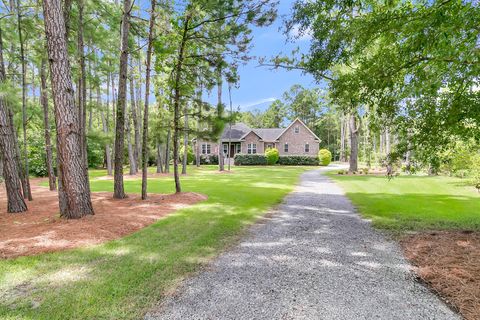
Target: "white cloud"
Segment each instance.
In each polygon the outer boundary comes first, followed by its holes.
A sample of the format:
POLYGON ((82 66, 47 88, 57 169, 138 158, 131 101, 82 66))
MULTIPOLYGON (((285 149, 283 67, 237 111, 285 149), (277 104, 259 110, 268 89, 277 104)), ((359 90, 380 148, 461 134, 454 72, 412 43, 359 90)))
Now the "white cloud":
POLYGON ((261 99, 243 104, 240 105, 240 109, 243 110, 249 109, 256 106, 266 103, 272 102, 276 100, 276 98, 274 97, 271 97, 267 98, 261 99))

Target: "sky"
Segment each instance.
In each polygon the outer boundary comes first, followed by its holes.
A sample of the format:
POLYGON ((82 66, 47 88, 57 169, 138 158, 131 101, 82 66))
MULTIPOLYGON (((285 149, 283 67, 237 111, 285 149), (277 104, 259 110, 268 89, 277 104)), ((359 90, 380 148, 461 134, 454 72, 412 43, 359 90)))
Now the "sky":
MULTIPOLYGON (((307 88, 319 86, 311 75, 303 74, 299 71, 289 71, 284 69, 272 70, 268 67, 260 66, 254 58, 246 65, 240 65, 238 70, 240 77, 239 88, 232 88, 232 104, 234 110, 239 108, 242 111, 265 110, 269 106, 271 102, 278 98, 294 84, 299 84, 307 88)), ((280 53, 289 54, 294 48, 298 47, 303 51, 308 51, 309 43, 310 40, 308 36, 304 36, 294 43, 288 42, 283 32, 283 22, 291 13, 291 7, 294 1, 288 0, 280 0, 278 11, 278 18, 273 24, 268 27, 253 29, 252 48, 250 52, 251 56, 268 58, 273 57, 280 53)), ((208 102, 216 103, 216 92, 212 92, 210 97, 205 97, 208 102)), ((224 93, 224 102, 228 107, 228 91, 225 86, 224 93)))

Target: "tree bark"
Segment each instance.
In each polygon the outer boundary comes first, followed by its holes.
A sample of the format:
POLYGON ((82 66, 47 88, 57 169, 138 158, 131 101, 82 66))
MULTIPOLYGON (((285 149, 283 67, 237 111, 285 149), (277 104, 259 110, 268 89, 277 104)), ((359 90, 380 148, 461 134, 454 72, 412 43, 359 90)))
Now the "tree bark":
MULTIPOLYGON (((222 110, 223 112, 222 103, 222 72, 220 67, 218 67, 217 73, 217 105, 218 103, 217 109, 219 113, 218 115, 221 116, 222 110)), ((223 144, 220 137, 220 139, 218 145, 218 155, 219 171, 224 171, 224 161, 223 144)))
POLYGON ((29 202, 33 200, 31 192, 29 177, 29 162, 28 158, 27 137, 27 121, 26 98, 26 92, 27 88, 26 79, 26 64, 24 48, 24 43, 21 24, 22 22, 21 17, 20 6, 20 2, 21 1, 17 0, 17 28, 19 40, 20 48, 21 69, 22 75, 22 116, 23 138, 24 174, 25 184, 24 197, 28 198, 29 202))
MULTIPOLYGON (((143 115, 143 120, 142 155, 141 159, 142 161, 142 200, 145 200, 147 197, 147 186, 148 164, 148 132, 149 110, 150 79, 151 67, 151 59, 153 47, 153 35, 155 24, 155 10, 156 0, 151 0, 151 9, 149 27, 149 33, 148 40, 146 61, 145 90, 145 97, 143 115)), ((161 159, 160 147, 157 143, 157 171, 158 173, 158 168, 162 166, 161 159)))
POLYGON ((158 142, 157 145, 157 168, 156 172, 159 173, 163 173, 162 153, 161 146, 158 142))
POLYGON ((47 82, 45 69, 46 67, 46 59, 42 59, 41 66, 40 74, 41 82, 41 103, 43 108, 44 118, 44 132, 45 144, 46 160, 46 164, 49 181, 49 189, 52 191, 56 190, 56 179, 53 168, 53 161, 51 140, 50 131, 49 115, 48 104, 48 99, 47 82))
POLYGON ((128 37, 130 25, 130 16, 132 7, 130 0, 124 0, 122 24, 121 47, 119 81, 118 100, 116 114, 116 127, 115 150, 114 177, 114 193, 113 197, 117 199, 122 199, 126 197, 124 189, 123 176, 124 148, 125 122, 126 98, 127 73, 128 71, 128 37))
POLYGON ((94 213, 89 190, 88 174, 82 158, 81 138, 78 115, 75 106, 74 92, 71 78, 66 39, 65 25, 60 0, 44 0, 43 5, 45 29, 47 41, 47 48, 49 59, 52 91, 55 109, 55 116, 57 132, 57 148, 59 180, 59 194, 60 216, 67 218, 79 218, 94 213))
POLYGON ((184 114, 184 138, 183 145, 184 149, 182 163, 182 174, 186 176, 187 171, 188 157, 188 103, 185 103, 184 114))
POLYGON ((345 114, 342 113, 340 127, 341 125, 340 132, 340 161, 345 162, 346 162, 346 148, 345 144, 346 138, 345 139, 346 133, 346 127, 345 114))
MULTIPOLYGON (((197 92, 198 113, 197 120, 197 132, 199 133, 201 129, 201 120, 200 122, 202 111, 202 95, 203 87, 200 81, 200 86, 197 92)), ((198 136, 197 135, 195 146, 196 168, 200 167, 200 161, 201 163, 200 154, 200 140, 198 136)))
POLYGON ((84 51, 83 28, 83 17, 84 5, 83 0, 77 0, 78 8, 78 20, 77 41, 78 63, 80 70, 80 74, 78 80, 78 86, 77 90, 78 98, 78 105, 80 125, 81 142, 82 152, 82 157, 85 165, 88 170, 87 148, 86 139, 86 79, 85 56, 84 51))
POLYGON ((174 128, 173 139, 173 153, 174 171, 175 189, 177 193, 181 193, 181 188, 178 169, 179 151, 179 136, 180 132, 179 123, 180 113, 181 85, 181 76, 183 64, 185 45, 186 45, 187 37, 188 26, 190 19, 188 15, 184 21, 184 25, 181 42, 178 55, 175 73, 174 98, 174 115, 173 124, 174 128))
POLYGON ((350 135, 350 149, 349 168, 349 172, 354 172, 358 171, 358 140, 359 130, 356 121, 356 117, 355 113, 351 112, 349 121, 350 135))
MULTIPOLYGON (((107 76, 107 96, 106 107, 105 116, 103 116, 103 111, 101 112, 102 118, 103 130, 106 135, 108 135, 109 129, 109 118, 110 110, 109 112, 110 100, 110 73, 108 73, 107 76)), ((107 170, 107 173, 110 177, 113 173, 112 168, 112 164, 111 147, 110 143, 106 143, 105 148, 105 154, 107 170)))
POLYGON ((170 165, 169 167, 170 159, 170 146, 171 134, 171 130, 172 129, 168 128, 167 133, 167 135, 165 147, 165 169, 164 171, 165 173, 169 173, 170 165))
POLYGON ((125 129, 127 144, 127 148, 129 163, 129 175, 135 175, 136 171, 136 162, 135 160, 133 147, 131 141, 131 130, 130 126, 131 124, 127 114, 125 117, 126 124, 126 131, 125 129))
POLYGON ((130 84, 131 106, 131 118, 133 123, 134 133, 134 142, 133 157, 135 164, 135 174, 138 170, 139 165, 140 166, 138 150, 139 150, 138 146, 140 145, 140 136, 139 123, 137 113, 137 104, 139 101, 135 99, 135 89, 133 80, 133 76, 130 76, 130 84))
MULTIPOLYGON (((0 152, 2 155, 2 159, 3 166, 2 170, 7 194, 7 211, 10 213, 15 213, 27 211, 27 207, 23 197, 19 166, 16 155, 16 138, 14 134, 14 129, 11 125, 7 103, 0 94, 0 152)), ((2 31, 0 27, 0 83, 4 83, 6 79, 3 56, 3 46, 2 31)))

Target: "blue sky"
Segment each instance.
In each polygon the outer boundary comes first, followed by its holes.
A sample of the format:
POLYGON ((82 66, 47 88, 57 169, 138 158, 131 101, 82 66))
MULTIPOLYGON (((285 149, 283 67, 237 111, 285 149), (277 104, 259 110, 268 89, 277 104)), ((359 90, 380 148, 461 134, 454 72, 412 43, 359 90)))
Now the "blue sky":
MULTIPOLYGON (((239 65, 239 71, 240 79, 239 88, 232 88, 232 103, 234 109, 240 108, 241 111, 251 111, 255 109, 263 110, 267 108, 274 99, 281 98, 282 94, 295 84, 300 84, 308 88, 319 86, 315 82, 312 76, 303 74, 299 71, 288 71, 284 69, 274 70, 267 67, 259 67, 257 60, 252 60, 246 65, 239 65)), ((295 48, 299 46, 302 51, 307 51, 309 46, 309 39, 307 35, 295 43, 286 43, 286 37, 283 33, 283 21, 290 13, 293 1, 287 0, 281 0, 278 9, 279 16, 275 23, 268 27, 264 28, 255 28, 253 31, 252 49, 250 53, 252 56, 269 58, 274 56, 281 52, 288 54, 295 48)), ((212 92, 210 97, 206 97, 207 100, 214 103, 216 98, 216 92, 212 92)), ((228 105, 228 92, 226 87, 224 90, 224 103, 228 105)))

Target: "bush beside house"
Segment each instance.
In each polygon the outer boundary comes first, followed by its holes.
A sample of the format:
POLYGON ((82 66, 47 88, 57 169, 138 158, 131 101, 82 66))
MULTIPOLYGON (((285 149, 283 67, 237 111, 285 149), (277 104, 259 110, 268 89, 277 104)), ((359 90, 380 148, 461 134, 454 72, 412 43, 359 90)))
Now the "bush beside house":
POLYGON ((326 149, 320 149, 318 153, 319 164, 322 166, 327 166, 331 163, 332 157, 332 155, 330 151, 326 149))
POLYGON ((278 149, 274 148, 268 148, 265 150, 265 154, 268 166, 269 165, 273 165, 277 163, 279 159, 279 153, 278 149))

